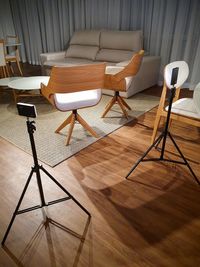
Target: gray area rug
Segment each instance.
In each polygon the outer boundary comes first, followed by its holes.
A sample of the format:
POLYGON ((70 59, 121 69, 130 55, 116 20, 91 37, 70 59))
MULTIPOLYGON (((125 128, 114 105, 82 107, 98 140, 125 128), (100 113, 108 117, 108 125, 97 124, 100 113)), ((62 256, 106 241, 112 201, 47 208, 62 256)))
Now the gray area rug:
MULTIPOLYGON (((27 99, 22 100, 36 105, 38 115, 35 120, 37 129, 34 134, 38 157, 38 159, 52 167, 55 166, 64 160, 70 157, 82 149, 98 140, 92 136, 78 124, 75 125, 72 136, 70 145, 65 147, 66 135, 68 132, 68 127, 64 128, 61 134, 55 134, 54 131, 64 120, 70 113, 62 112, 56 110, 42 98, 34 97, 27 99)), ((112 111, 108 113, 106 118, 102 119, 101 115, 107 103, 110 99, 111 96, 103 95, 101 101, 97 106, 90 108, 79 110, 79 113, 99 135, 99 139, 105 136, 119 128, 128 122, 136 118, 156 106, 160 98, 139 93, 131 98, 127 99, 127 103, 132 107, 132 111, 128 111, 130 116, 128 120, 122 116, 120 108, 116 104, 113 108, 112 111)), ((9 98, 5 95, 0 95, 0 136, 12 143, 26 152, 31 154, 31 148, 26 126, 26 118, 18 115, 17 114, 16 106, 11 99, 11 94, 9 98)))

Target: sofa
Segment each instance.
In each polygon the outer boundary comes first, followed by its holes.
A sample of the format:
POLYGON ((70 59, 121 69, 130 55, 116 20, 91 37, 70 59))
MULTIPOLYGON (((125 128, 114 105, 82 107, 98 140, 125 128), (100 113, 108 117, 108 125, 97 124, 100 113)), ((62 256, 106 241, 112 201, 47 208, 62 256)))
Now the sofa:
MULTIPOLYGON (((143 36, 141 31, 122 31, 100 30, 84 30, 75 32, 70 40, 68 49, 65 51, 46 53, 40 54, 43 75, 50 75, 51 66, 72 66, 88 64, 93 64, 101 62, 106 62, 107 66, 113 66, 123 67, 127 65, 131 57, 137 52, 143 48, 143 36)), ((131 78, 127 84, 126 92, 119 93, 124 97, 128 98, 138 92, 157 84, 160 66, 160 56, 150 56, 146 51, 140 69, 137 75, 131 78)), ((103 89, 103 93, 112 95, 114 93, 110 90, 103 89)))

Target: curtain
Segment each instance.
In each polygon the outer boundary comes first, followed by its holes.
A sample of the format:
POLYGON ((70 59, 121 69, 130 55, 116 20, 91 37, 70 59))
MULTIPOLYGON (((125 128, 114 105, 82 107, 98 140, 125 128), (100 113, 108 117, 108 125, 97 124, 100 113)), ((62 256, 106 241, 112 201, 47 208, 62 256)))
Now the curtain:
POLYGON ((10 4, 8 0, 6 1, 0 1, 0 39, 2 39, 6 38, 6 35, 15 35, 15 30, 13 22, 13 18, 12 17, 10 4))
POLYGON ((142 29, 144 36, 144 48, 151 55, 157 55, 161 56, 161 74, 165 65, 170 62, 176 60, 184 60, 188 63, 190 70, 190 75, 188 80, 192 84, 199 82, 200 72, 200 1, 198 0, 9 0, 15 30, 20 39, 23 44, 22 51, 22 60, 34 64, 40 64, 40 53, 62 50, 66 48, 71 37, 74 31, 82 29, 102 29, 125 30, 135 30, 142 29))

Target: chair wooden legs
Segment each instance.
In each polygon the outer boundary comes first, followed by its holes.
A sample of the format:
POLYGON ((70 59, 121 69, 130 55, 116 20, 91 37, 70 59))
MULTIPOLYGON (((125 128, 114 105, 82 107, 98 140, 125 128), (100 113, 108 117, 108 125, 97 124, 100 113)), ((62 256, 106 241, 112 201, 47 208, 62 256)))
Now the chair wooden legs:
POLYGON ((66 144, 66 145, 70 145, 69 144, 71 137, 74 126, 76 120, 76 116, 73 112, 71 119, 69 130, 67 139, 66 144))
POLYGON ((115 96, 113 96, 113 97, 107 105, 104 112, 101 117, 104 118, 105 116, 112 107, 116 102, 117 101, 115 96))
POLYGON ((97 134, 87 123, 77 112, 77 110, 73 110, 72 114, 56 129, 55 133, 59 133, 66 125, 70 124, 69 130, 67 138, 66 145, 69 145, 71 137, 75 122, 77 121, 93 136, 97 138, 98 138, 98 136, 97 134))
POLYGON ((20 73, 21 76, 23 76, 22 70, 20 64, 20 63, 17 59, 16 63, 18 67, 18 69, 20 73))
POLYGON ((55 133, 59 133, 64 127, 70 123, 72 119, 73 113, 58 127, 55 131, 55 133))
POLYGON ((77 117, 76 118, 79 123, 89 132, 90 132, 91 135, 97 138, 99 137, 96 132, 92 129, 82 117, 77 113, 77 117))
POLYGON ((118 103, 125 117, 128 118, 128 114, 126 110, 126 108, 130 110, 131 110, 131 108, 119 94, 119 93, 120 92, 116 91, 114 96, 113 97, 107 105, 103 114, 102 113, 102 118, 106 117, 105 116, 115 103, 118 103))
POLYGON ((9 71, 7 65, 5 66, 0 67, 1 69, 1 75, 0 76, 2 76, 2 78, 11 76, 9 75, 9 71))
POLYGON ((156 118, 154 124, 154 126, 152 135, 151 140, 151 144, 153 144, 155 140, 158 129, 160 123, 161 117, 160 113, 157 113, 156 118))
POLYGON ((123 104, 127 109, 131 110, 131 108, 125 101, 121 96, 120 98, 123 104))
POLYGON ((12 64, 12 62, 16 63, 18 70, 21 76, 23 76, 22 70, 20 64, 19 60, 18 59, 14 61, 9 61, 7 60, 8 65, 11 72, 14 77, 14 73, 15 74, 12 64))

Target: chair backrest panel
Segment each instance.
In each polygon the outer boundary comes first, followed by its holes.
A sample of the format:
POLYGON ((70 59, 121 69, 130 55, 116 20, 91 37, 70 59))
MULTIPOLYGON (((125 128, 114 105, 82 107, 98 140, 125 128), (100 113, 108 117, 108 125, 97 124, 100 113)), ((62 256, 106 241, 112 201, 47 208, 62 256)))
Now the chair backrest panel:
POLYGON ((177 88, 181 87, 186 80, 187 80, 189 73, 189 69, 188 64, 184 61, 177 61, 167 64, 164 70, 164 76, 165 82, 167 86, 169 89, 173 87, 171 84, 172 74, 172 72, 174 68, 178 68, 178 72, 177 81, 175 85, 174 86, 177 88))
POLYGON ((144 53, 144 50, 140 50, 139 52, 135 54, 127 65, 119 72, 113 75, 114 74, 106 74, 105 77, 105 87, 106 89, 110 89, 118 91, 126 91, 126 83, 125 78, 128 77, 135 76, 139 70, 141 65, 144 53))
POLYGON ((0 65, 1 67, 6 65, 5 58, 4 45, 4 41, 2 40, 0 40, 0 65))
POLYGON ((127 77, 131 76, 135 76, 139 70, 141 65, 144 53, 144 50, 140 50, 139 52, 134 55, 131 59, 129 63, 123 70, 118 73, 114 75, 115 79, 119 81, 126 78, 127 77))
POLYGON ((102 63, 100 64, 84 65, 80 66, 70 67, 53 67, 51 73, 48 85, 46 86, 42 85, 41 90, 42 94, 52 103, 52 95, 56 93, 69 93, 88 90, 96 89, 100 89, 104 87, 104 79, 106 63, 102 63))
MULTIPOLYGON (((11 45, 13 46, 8 46, 6 50, 6 54, 10 56, 17 57, 19 58, 19 51, 18 46, 17 46, 11 45)), ((19 43, 19 39, 18 36, 14 35, 7 35, 6 38, 6 42, 9 44, 15 44, 19 43)))

